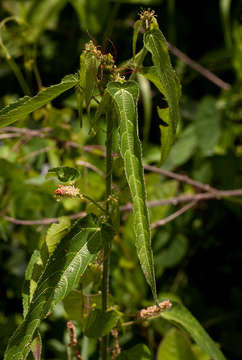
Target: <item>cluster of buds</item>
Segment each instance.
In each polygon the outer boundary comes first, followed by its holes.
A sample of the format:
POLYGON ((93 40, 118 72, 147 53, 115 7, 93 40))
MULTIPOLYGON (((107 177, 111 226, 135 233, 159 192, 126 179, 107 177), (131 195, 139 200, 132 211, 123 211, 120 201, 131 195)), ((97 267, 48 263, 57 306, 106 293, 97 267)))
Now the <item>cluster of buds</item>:
POLYGON ((65 197, 69 198, 78 197, 80 198, 81 197, 79 189, 72 185, 61 185, 61 183, 55 191, 55 195, 58 197, 65 197))
POLYGON ((151 27, 151 25, 157 26, 157 22, 155 12, 154 10, 149 9, 147 10, 142 10, 139 14, 140 19, 142 23, 143 24, 146 31, 148 31, 151 27))
POLYGON ((149 318, 158 316, 160 313, 168 309, 172 306, 171 302, 169 300, 165 300, 159 304, 159 306, 156 305, 148 307, 148 308, 140 310, 136 315, 136 319, 139 320, 145 320, 149 318))

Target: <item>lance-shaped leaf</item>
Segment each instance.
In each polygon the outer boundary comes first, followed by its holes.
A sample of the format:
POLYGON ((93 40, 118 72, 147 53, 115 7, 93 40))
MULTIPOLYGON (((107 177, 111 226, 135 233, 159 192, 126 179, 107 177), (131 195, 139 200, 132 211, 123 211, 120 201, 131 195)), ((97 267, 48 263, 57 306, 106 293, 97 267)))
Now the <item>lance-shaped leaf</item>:
POLYGON ((40 91, 36 96, 32 97, 24 96, 26 97, 22 98, 0 110, 0 128, 11 124, 18 120, 24 119, 27 115, 34 111, 38 109, 64 92, 78 84, 78 75, 69 75, 64 77, 62 81, 59 84, 53 85, 45 89, 40 91))
POLYGON ((98 217, 90 214, 76 222, 70 230, 59 243, 48 261, 45 269, 38 282, 37 287, 30 304, 28 312, 23 322, 17 329, 14 334, 10 339, 5 355, 4 360, 25 360, 29 352, 33 337, 42 319, 46 317, 56 303, 63 299, 77 284, 81 276, 90 262, 94 261, 98 252, 102 247, 105 239, 110 231, 105 224, 101 225, 98 217))
POLYGON ((197 320, 193 316, 183 305, 174 302, 171 307, 167 310, 161 313, 161 317, 165 318, 166 320, 170 321, 188 332, 189 334, 200 347, 202 349, 207 353, 208 353, 213 360, 225 360, 224 356, 218 347, 213 341, 197 320))
POLYGON ((148 284, 151 286, 152 291, 155 301, 157 302, 156 286, 155 279, 153 255, 151 245, 150 225, 148 212, 146 204, 146 195, 143 170, 141 144, 138 135, 137 110, 137 103, 139 91, 138 88, 137 83, 133 81, 129 81, 124 83, 110 82, 107 87, 107 90, 112 97, 116 106, 119 119, 120 149, 122 157, 124 160, 125 174, 130 188, 134 209, 134 219, 136 239, 136 246, 139 259, 148 284))
MULTIPOLYGON (((177 77, 172 67, 165 39, 162 33, 159 29, 153 29, 145 33, 144 38, 144 45, 147 50, 152 54, 152 60, 155 67, 155 71, 154 76, 158 77, 159 81, 161 83, 159 87, 164 89, 163 93, 168 103, 169 109, 169 119, 167 125, 171 127, 172 130, 168 132, 165 128, 165 133, 161 138, 161 142, 165 142, 164 147, 164 152, 162 155, 162 163, 167 156, 174 139, 176 131, 177 124, 180 117, 179 112, 179 108, 180 88, 177 77), (172 138, 169 140, 165 140, 163 139, 168 136, 172 138)), ((163 143, 162 147, 161 151, 163 152, 163 143)), ((160 113, 161 116, 164 115, 160 113)), ((167 114, 166 119, 167 121, 167 114)))

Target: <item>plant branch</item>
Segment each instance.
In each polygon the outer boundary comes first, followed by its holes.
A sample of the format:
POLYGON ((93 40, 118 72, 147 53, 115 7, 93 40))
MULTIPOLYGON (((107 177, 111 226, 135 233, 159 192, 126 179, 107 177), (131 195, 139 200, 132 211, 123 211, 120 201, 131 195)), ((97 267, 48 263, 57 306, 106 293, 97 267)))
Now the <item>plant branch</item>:
POLYGON ((231 87, 231 85, 225 82, 210 71, 193 60, 180 50, 173 45, 168 42, 167 43, 168 49, 177 57, 179 58, 185 63, 193 69, 212 82, 219 87, 225 90, 229 90, 231 87))
POLYGON ((184 213, 194 206, 197 202, 198 201, 194 200, 181 208, 169 216, 163 219, 157 221, 151 224, 151 228, 152 230, 156 228, 164 225, 173 220, 177 217, 184 213))

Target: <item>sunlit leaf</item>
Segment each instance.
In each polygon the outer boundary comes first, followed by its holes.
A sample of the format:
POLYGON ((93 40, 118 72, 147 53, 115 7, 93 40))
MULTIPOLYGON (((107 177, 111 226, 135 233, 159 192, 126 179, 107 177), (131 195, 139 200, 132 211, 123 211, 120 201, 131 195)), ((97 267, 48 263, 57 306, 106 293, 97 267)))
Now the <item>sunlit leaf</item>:
POLYGON ((58 302, 64 298, 77 284, 81 275, 82 275, 89 263, 95 259, 99 250, 101 249, 105 241, 107 229, 105 225, 101 226, 98 218, 90 214, 76 222, 68 233, 64 237, 58 245, 49 260, 43 273, 38 282, 38 285, 31 302, 29 306, 29 310, 24 320, 10 339, 4 358, 6 360, 15 360, 26 359, 29 352, 33 336, 40 323, 58 302))
POLYGON ((136 240, 136 246, 139 259, 148 284, 151 286, 152 291, 155 301, 157 301, 157 299, 153 255, 151 245, 151 239, 149 217, 146 202, 146 193, 145 189, 143 168, 142 161, 142 155, 141 144, 138 135, 137 112, 138 88, 137 83, 133 81, 129 81, 123 84, 115 82, 112 82, 108 84, 107 90, 114 100, 119 118, 120 149, 122 157, 124 160, 125 173, 129 186, 132 198, 134 209, 134 217, 136 240))
POLYGON ((45 89, 40 91, 37 95, 31 98, 31 97, 26 96, 0 110, 0 128, 11 124, 18 120, 24 119, 27 115, 36 110, 40 108, 64 92, 77 85, 78 81, 78 75, 70 75, 64 77, 62 81, 59 84, 53 85, 45 89))

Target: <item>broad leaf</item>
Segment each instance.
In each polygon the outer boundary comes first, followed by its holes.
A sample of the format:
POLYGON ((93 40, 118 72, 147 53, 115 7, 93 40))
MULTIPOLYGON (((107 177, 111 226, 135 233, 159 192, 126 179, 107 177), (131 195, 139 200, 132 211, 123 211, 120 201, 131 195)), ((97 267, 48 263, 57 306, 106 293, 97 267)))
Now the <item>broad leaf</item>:
POLYGON ((196 360, 196 359, 191 349, 191 345, 185 335, 178 331, 174 329, 172 329, 165 337, 161 343, 160 347, 159 348, 157 356, 157 360, 196 360))
POLYGON ((47 175, 46 173, 46 178, 51 178, 49 177, 55 176, 57 177, 59 181, 64 182, 72 181, 77 179, 80 175, 78 171, 74 168, 70 167, 56 167, 58 168, 53 168, 49 169, 47 175))
POLYGON ((95 260, 98 252, 103 245, 105 237, 106 237, 107 225, 101 225, 97 217, 91 214, 77 221, 68 233, 57 246, 49 260, 43 273, 38 282, 37 288, 30 303, 29 310, 24 320, 10 339, 4 358, 6 360, 24 360, 28 355, 33 336, 41 321, 52 310, 53 306, 67 295, 78 282, 80 277, 84 272, 89 263, 95 260))
POLYGON ((36 96, 32 97, 24 96, 26 97, 22 98, 0 110, 0 128, 11 124, 18 120, 24 119, 27 115, 36 110, 40 108, 64 92, 77 85, 78 81, 78 75, 70 75, 64 77, 61 83, 51 86, 45 89, 40 91, 36 96))
POLYGON ((138 344, 136 345, 130 349, 122 352, 117 358, 117 360, 138 360, 136 359, 143 360, 150 360, 152 359, 150 351, 148 347, 144 344, 138 344))
POLYGON ((134 213, 136 241, 136 246, 139 259, 148 284, 151 286, 152 292, 155 300, 157 303, 156 285, 155 281, 154 264, 151 243, 150 225, 148 212, 146 204, 146 195, 143 170, 141 144, 138 135, 137 112, 138 89, 137 82, 129 81, 122 84, 116 82, 112 82, 108 84, 107 90, 112 97, 116 106, 119 119, 120 149, 122 157, 124 160, 125 173, 131 194, 134 208, 134 213))
POLYGON ((174 302, 171 308, 161 313, 161 317, 162 317, 169 321, 186 330, 191 337, 200 347, 202 349, 210 355, 213 360, 225 360, 224 356, 217 346, 210 337, 200 324, 186 308, 182 305, 174 302))
POLYGON ((86 327, 84 332, 87 337, 95 338, 99 338, 108 334, 115 326, 117 322, 118 318, 118 314, 114 311, 109 311, 103 312, 102 310, 96 309, 90 313, 87 320, 86 327))
MULTIPOLYGON (((177 125, 180 117, 179 112, 179 107, 180 89, 176 75, 171 65, 170 59, 167 48, 166 41, 162 33, 159 29, 154 29, 146 32, 144 36, 144 45, 148 51, 152 54, 152 60, 157 74, 164 90, 164 95, 167 100, 169 108, 169 114, 170 120, 168 124, 171 127, 173 136, 171 141, 168 143, 173 143, 177 125)), ((166 134, 166 136, 171 136, 171 132, 166 134)), ((169 151, 166 148, 166 157, 169 151)), ((162 158, 163 162, 165 157, 163 153, 162 158)))

